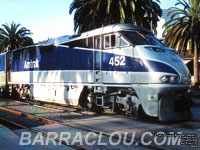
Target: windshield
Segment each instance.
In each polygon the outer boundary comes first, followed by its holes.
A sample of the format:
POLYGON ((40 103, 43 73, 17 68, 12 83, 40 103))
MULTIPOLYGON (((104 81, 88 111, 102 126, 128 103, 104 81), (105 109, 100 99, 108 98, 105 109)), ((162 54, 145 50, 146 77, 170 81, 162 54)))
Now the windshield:
POLYGON ((162 46, 162 47, 164 46, 159 40, 155 38, 152 34, 148 33, 135 31, 135 32, 126 31, 122 31, 121 34, 131 42, 131 44, 136 45, 151 45, 162 46))

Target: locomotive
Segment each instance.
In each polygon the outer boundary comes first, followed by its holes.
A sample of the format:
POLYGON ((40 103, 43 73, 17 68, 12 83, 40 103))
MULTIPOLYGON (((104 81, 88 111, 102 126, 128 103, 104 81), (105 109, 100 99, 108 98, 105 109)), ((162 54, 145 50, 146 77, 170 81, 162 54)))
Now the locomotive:
POLYGON ((0 82, 2 86, 6 86, 10 95, 29 99, 62 104, 79 105, 83 107, 96 108, 109 108, 113 111, 125 111, 126 113, 141 117, 145 114, 150 116, 157 117, 160 121, 182 120, 190 117, 189 102, 185 97, 190 85, 190 74, 187 68, 181 59, 174 50, 165 46, 157 39, 153 36, 152 32, 144 28, 127 24, 114 24, 82 33, 78 35, 68 36, 63 40, 56 40, 52 43, 40 44, 30 46, 14 50, 9 53, 0 54, 0 82))

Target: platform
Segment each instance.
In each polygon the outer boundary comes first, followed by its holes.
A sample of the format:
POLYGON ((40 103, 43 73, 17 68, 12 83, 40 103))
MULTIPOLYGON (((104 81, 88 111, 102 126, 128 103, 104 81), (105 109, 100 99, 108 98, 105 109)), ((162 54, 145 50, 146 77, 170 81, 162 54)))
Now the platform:
POLYGON ((31 150, 38 150, 38 149, 32 146, 23 146, 19 145, 20 141, 20 138, 8 128, 0 124, 0 149, 3 150, 28 150, 26 149, 31 150))

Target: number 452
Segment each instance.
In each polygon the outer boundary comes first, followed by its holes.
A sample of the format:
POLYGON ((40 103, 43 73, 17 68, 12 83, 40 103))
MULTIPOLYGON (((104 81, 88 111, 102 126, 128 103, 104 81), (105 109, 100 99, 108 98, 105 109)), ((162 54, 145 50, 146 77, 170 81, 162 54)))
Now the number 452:
POLYGON ((126 65, 125 60, 125 56, 114 56, 116 57, 111 57, 109 61, 109 64, 113 66, 125 66, 126 65))

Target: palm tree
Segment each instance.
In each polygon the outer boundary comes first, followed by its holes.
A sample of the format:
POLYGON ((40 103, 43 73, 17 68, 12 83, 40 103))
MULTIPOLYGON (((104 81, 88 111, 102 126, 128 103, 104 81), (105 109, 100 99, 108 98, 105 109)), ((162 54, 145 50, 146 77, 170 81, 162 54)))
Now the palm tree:
POLYGON ((175 7, 170 8, 169 11, 168 15, 172 15, 170 20, 164 24, 165 29, 163 33, 163 36, 165 36, 164 44, 178 50, 179 53, 185 54, 187 50, 188 47, 191 54, 192 52, 194 56, 194 79, 193 86, 197 87, 198 85, 199 87, 199 71, 198 60, 200 44, 200 29, 199 31, 200 25, 200 0, 189 0, 189 3, 184 0, 178 0, 177 4, 175 4, 183 7, 183 9, 175 7), (179 15, 179 17, 176 16, 179 15))
POLYGON ((160 1, 158 0, 155 2, 152 0, 88 0, 74 0, 71 5, 69 13, 72 14, 74 10, 75 11, 74 18, 74 30, 78 32, 79 33, 89 30, 97 28, 103 26, 116 23, 127 23, 144 27, 151 29, 155 31, 157 25, 157 21, 159 20, 158 16, 161 16, 162 12, 158 3, 160 1))
POLYGON ((18 48, 34 44, 32 38, 28 36, 32 34, 29 30, 24 27, 22 27, 20 28, 21 25, 19 24, 15 24, 13 21, 10 25, 8 24, 7 23, 2 25, 2 28, 0 28, 0 48, 1 52, 9 51, 7 52, 9 52, 17 48, 18 48))

